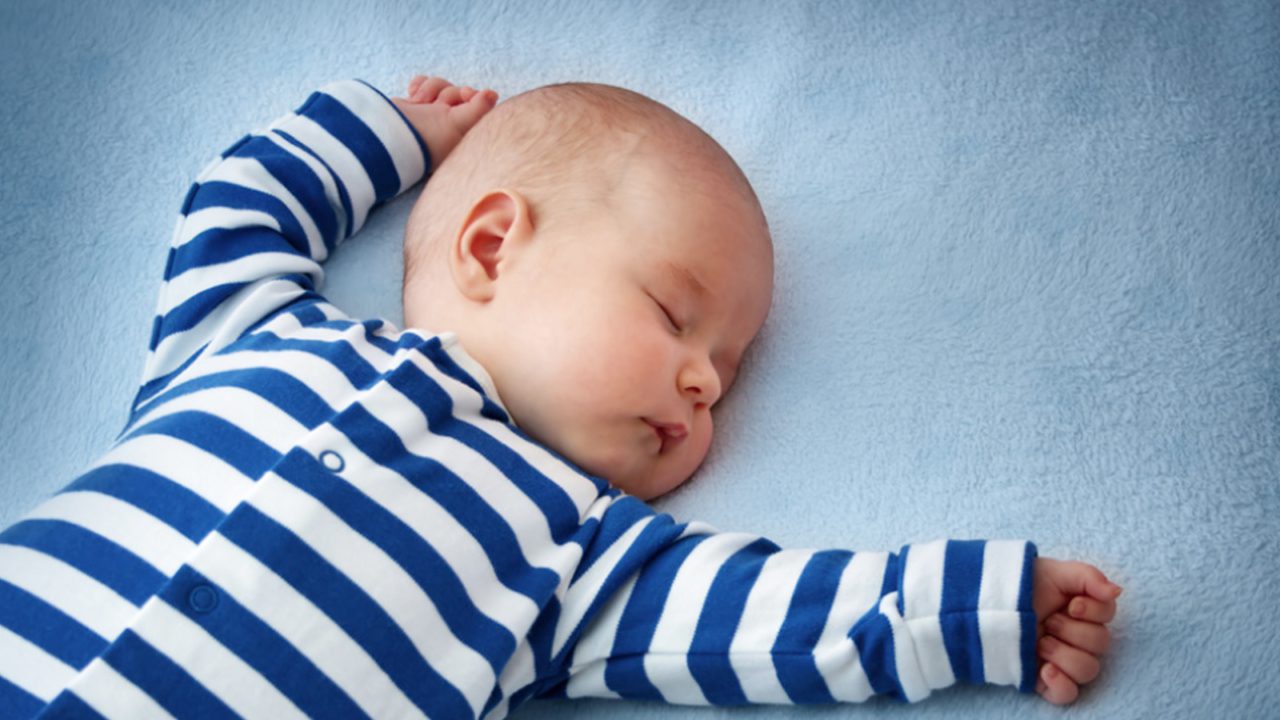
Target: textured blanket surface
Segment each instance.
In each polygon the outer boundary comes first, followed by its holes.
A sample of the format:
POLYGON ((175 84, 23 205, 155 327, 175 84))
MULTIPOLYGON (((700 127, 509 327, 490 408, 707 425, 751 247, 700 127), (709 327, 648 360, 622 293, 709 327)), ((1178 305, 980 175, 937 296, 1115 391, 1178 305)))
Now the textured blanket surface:
MULTIPOLYGON (((419 70, 511 94, 572 78, 624 85, 658 98, 707 128, 739 161, 761 196, 777 243, 776 297, 770 318, 718 420, 719 442, 693 482, 655 504, 680 518, 763 535, 785 546, 891 550, 936 537, 1032 538, 1043 555, 1091 561, 1126 588, 1102 676, 1084 692, 1073 718, 1280 716, 1280 488, 1280 9, 1269 0, 1110 2, 523 2, 8 2, 0 4, 0 207, 6 231, 0 242, 0 527, 10 523, 97 457, 120 430, 141 368, 169 234, 188 183, 215 153, 291 108, 326 81, 357 76, 394 92, 419 70)), ((1005 688, 959 687, 907 708, 883 699, 861 706, 704 709, 618 701, 532 703, 517 718, 1060 717, 1056 708, 1005 688)), ((400 235, 413 195, 386 206, 328 265, 327 295, 348 312, 399 321, 400 235)))

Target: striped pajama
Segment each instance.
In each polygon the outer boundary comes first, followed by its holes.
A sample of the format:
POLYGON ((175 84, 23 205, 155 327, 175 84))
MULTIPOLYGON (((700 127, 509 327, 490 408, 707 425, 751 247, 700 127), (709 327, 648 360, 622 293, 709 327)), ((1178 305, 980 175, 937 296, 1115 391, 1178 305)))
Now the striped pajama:
POLYGON ((488 376, 449 333, 432 336, 348 317, 321 296, 322 264, 340 241, 360 230, 372 208, 410 188, 430 170, 426 149, 392 104, 367 84, 349 80, 314 93, 299 110, 240 140, 202 172, 186 197, 170 248, 143 379, 124 430, 106 454, 63 490, 0 534, 0 717, 253 717, 498 718, 536 697, 611 697, 695 704, 858 702, 879 694, 913 702, 955 682, 1007 684, 1031 693, 1035 683, 1035 618, 1031 608, 1032 543, 1018 541, 939 541, 910 545, 897 553, 783 549, 758 536, 680 522, 574 468, 524 435, 508 416, 488 376))

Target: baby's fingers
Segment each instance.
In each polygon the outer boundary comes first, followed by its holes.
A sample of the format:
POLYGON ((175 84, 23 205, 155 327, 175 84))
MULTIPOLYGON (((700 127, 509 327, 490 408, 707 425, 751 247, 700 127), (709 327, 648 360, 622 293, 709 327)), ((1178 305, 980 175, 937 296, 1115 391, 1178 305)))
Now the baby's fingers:
POLYGON ((1084 684, 1092 681, 1097 677, 1100 671, 1100 663, 1096 657, 1084 651, 1067 644, 1052 637, 1046 636, 1039 641, 1038 648, 1038 653, 1041 658, 1056 666, 1078 684, 1084 684))
POLYGON ((1075 647, 1096 655, 1104 654, 1108 650, 1110 642, 1110 633, 1105 625, 1077 620, 1072 620, 1059 613, 1055 613, 1049 617, 1045 623, 1045 629, 1051 635, 1075 647))
POLYGON ((1037 691, 1046 701, 1056 705, 1066 705, 1076 700, 1079 693, 1078 685, 1065 675, 1051 663, 1045 663, 1041 668, 1037 685, 1037 691))
POLYGON ((1083 621, 1100 624, 1108 623, 1114 618, 1116 610, 1116 604, 1114 600, 1102 601, 1081 595, 1070 600, 1067 609, 1067 614, 1071 617, 1083 621))

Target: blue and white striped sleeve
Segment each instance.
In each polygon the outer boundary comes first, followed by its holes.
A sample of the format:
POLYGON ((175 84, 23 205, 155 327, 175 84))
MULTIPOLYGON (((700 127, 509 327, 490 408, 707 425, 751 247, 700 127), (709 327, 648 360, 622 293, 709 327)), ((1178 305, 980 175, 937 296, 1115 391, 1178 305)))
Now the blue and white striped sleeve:
POLYGON ((906 546, 899 553, 785 549, 751 534, 720 533, 702 524, 675 525, 660 515, 636 520, 602 557, 576 579, 563 604, 570 620, 575 607, 590 604, 598 611, 584 626, 560 677, 552 678, 540 689, 543 697, 598 697, 658 700, 676 704, 715 705, 860 702, 881 694, 912 703, 954 683, 1011 685, 1033 693, 1037 667, 1031 581, 1036 546, 1024 541, 943 540, 906 546), (649 553, 656 544, 662 546, 635 571, 619 573, 626 553, 649 553))
POLYGON ((372 208, 415 185, 431 168, 426 147, 406 119, 385 96, 367 84, 356 80, 333 83, 312 94, 296 111, 237 141, 202 171, 187 193, 170 245, 143 378, 134 406, 153 395, 199 355, 229 344, 262 319, 299 296, 319 289, 323 276, 321 265, 337 245, 360 229, 372 208))

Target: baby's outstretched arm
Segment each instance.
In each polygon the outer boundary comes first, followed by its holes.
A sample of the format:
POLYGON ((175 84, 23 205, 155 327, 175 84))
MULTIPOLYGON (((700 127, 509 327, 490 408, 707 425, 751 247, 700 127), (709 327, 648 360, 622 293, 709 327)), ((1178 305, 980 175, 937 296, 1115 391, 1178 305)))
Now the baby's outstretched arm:
POLYGON ((1114 617, 1121 588, 1108 580, 1097 568, 1082 562, 1064 561, 1041 557, 1037 558, 1034 570, 1033 604, 1038 620, 1038 655, 1043 661, 1039 671, 1036 691, 1048 702, 1060 705, 1070 704, 1078 697, 1079 686, 1095 680, 1100 671, 1099 656, 1106 652, 1110 643, 1110 635, 1106 625, 1114 617))

